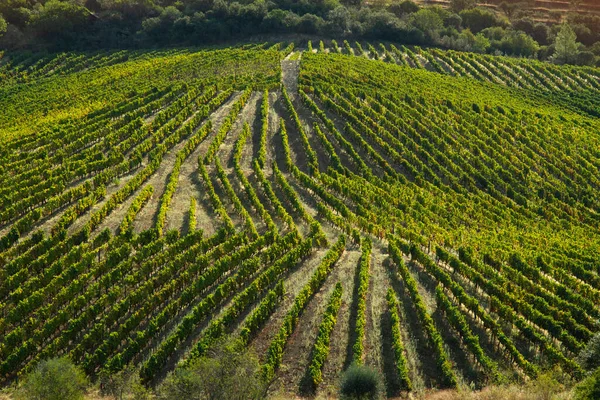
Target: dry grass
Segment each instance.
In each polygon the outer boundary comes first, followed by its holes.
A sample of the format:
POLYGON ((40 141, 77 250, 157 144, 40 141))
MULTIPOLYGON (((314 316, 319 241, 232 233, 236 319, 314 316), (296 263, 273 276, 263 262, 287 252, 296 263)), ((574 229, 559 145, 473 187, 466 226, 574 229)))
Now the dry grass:
MULTIPOLYGON (((569 400, 573 399, 573 391, 564 387, 548 377, 542 376, 537 380, 527 384, 521 385, 491 386, 485 388, 480 391, 472 391, 468 388, 463 388, 456 390, 429 390, 412 393, 393 399, 434 400, 569 400)), ((278 400, 303 399, 303 397, 289 394, 283 394, 283 391, 277 391, 267 398, 271 400, 278 400)), ((112 397, 101 396, 96 388, 92 388, 85 396, 85 400, 112 400, 112 397)), ((332 389, 324 393, 322 392, 312 399, 326 399, 330 400, 337 399, 332 389)), ((0 400, 15 400, 8 389, 0 390, 0 400)))
POLYGON ((522 385, 490 386, 485 388, 480 391, 460 390, 450 390, 425 393, 417 398, 425 400, 569 400, 573 398, 573 392, 548 379, 541 378, 533 383, 522 385))

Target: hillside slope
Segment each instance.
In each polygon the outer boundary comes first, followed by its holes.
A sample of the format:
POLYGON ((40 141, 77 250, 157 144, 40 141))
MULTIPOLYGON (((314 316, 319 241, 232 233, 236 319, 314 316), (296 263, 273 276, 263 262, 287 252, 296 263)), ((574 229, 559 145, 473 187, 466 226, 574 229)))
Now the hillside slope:
POLYGON ((226 49, 84 55, 68 54, 46 59, 4 60, 0 70, 7 78, 0 87, 0 135, 7 144, 0 149, 0 378, 6 385, 47 357, 66 354, 93 377, 103 369, 115 372, 133 363, 146 383, 158 383, 177 366, 203 356, 210 345, 222 337, 238 337, 258 352, 272 394, 311 396, 334 394, 341 372, 355 361, 381 370, 389 397, 411 390, 418 392, 473 384, 477 388, 508 380, 523 382, 555 367, 578 379, 584 374, 574 358, 600 326, 599 213, 600 124, 598 119, 600 75, 596 69, 554 66, 522 60, 380 45, 327 42, 316 49, 294 49, 293 45, 251 45, 226 49), (341 300, 326 348, 313 346, 324 334, 319 327, 339 284, 341 300))

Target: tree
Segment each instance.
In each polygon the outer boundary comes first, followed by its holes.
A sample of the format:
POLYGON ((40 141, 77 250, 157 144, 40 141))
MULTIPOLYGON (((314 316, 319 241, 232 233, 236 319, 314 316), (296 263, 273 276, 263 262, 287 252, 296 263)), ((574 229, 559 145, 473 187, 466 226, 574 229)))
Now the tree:
POLYGON ((595 57, 594 53, 593 53, 589 51, 582 51, 577 54, 577 59, 576 64, 579 65, 593 65, 596 57, 595 57))
POLYGON ((345 34, 351 31, 351 27, 352 17, 349 11, 346 7, 340 5, 334 9, 328 12, 327 16, 330 24, 331 24, 330 29, 331 33, 338 34, 345 34))
POLYGON ((401 17, 402 15, 411 14, 416 12, 420 10, 420 6, 411 0, 407 0, 400 3, 395 3, 389 6, 389 11, 395 14, 396 16, 401 17))
POLYGON ((317 34, 320 30, 324 23, 323 19, 313 14, 307 13, 302 16, 299 21, 297 26, 297 30, 302 33, 313 34, 317 34))
POLYGON ((600 368, 600 333, 596 333, 581 352, 578 356, 578 362, 581 366, 583 368, 590 371, 595 369, 600 368))
POLYGON ((502 26, 507 24, 503 21, 498 19, 496 15, 490 11, 479 8, 475 8, 473 9, 465 10, 459 13, 463 22, 463 26, 470 29, 474 34, 478 33, 484 29, 495 26, 502 26))
POLYGON ((159 389, 159 399, 166 400, 188 399, 193 400, 216 399, 229 400, 248 400, 261 398, 264 390, 260 374, 260 365, 257 356, 244 349, 237 343, 225 344, 221 342, 216 345, 209 355, 196 360, 190 366, 178 368, 167 377, 159 389))
POLYGON ((83 399, 83 393, 88 384, 87 378, 82 370, 77 367, 67 357, 62 357, 40 362, 33 372, 26 376, 21 386, 17 389, 16 396, 18 399, 37 400, 78 400, 83 399))
POLYGON ((429 8, 425 8, 420 10, 412 15, 410 20, 412 25, 416 28, 422 31, 431 37, 434 32, 440 30, 443 26, 443 21, 439 14, 433 10, 429 8))
POLYGON ((61 35, 72 35, 84 27, 90 15, 86 9, 74 3, 63 2, 58 0, 49 0, 40 9, 38 13, 33 16, 30 24, 34 32, 39 36, 52 38, 61 35))
POLYGON ((490 42, 485 36, 480 33, 475 35, 467 28, 462 31, 459 35, 456 41, 455 45, 457 50, 470 51, 481 53, 485 53, 490 46, 490 42))
POLYGON ((516 3, 509 3, 511 2, 502 1, 499 5, 498 7, 503 11, 508 18, 511 18, 512 16, 518 8, 520 6, 516 3))
POLYGON ((500 49, 507 54, 529 57, 534 56, 539 49, 539 44, 532 38, 528 35, 522 32, 509 31, 500 42, 500 49))
POLYGON ((578 49, 575 32, 568 23, 563 23, 560 30, 557 35, 555 42, 555 52, 553 56, 554 61, 561 64, 574 63, 576 60, 578 49))

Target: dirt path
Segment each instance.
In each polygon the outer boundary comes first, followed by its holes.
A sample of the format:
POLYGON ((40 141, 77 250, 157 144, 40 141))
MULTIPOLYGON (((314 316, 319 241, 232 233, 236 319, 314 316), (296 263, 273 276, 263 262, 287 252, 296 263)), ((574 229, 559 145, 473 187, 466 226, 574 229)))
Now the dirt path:
MULTIPOLYGON (((281 367, 273 387, 284 387, 284 393, 291 394, 298 393, 309 395, 307 391, 310 387, 309 383, 308 368, 311 360, 312 350, 323 315, 329 298, 337 282, 341 282, 343 286, 345 303, 347 304, 347 291, 351 295, 355 267, 360 256, 360 252, 354 249, 345 251, 319 292, 311 299, 299 321, 297 329, 288 341, 284 353, 281 367)), ((344 343, 330 342, 331 351, 329 359, 338 363, 343 360, 346 350, 344 343)), ((337 382, 334 377, 333 384, 337 382)), ((343 321, 343 316, 339 318, 343 321)))
MULTIPOLYGON (((213 124, 213 130, 208 136, 185 161, 181 167, 178 186, 167 217, 166 226, 169 230, 183 225, 183 217, 189 208, 190 194, 196 192, 198 203, 197 211, 198 217, 198 228, 203 229, 209 234, 215 230, 199 218, 203 215, 200 210, 202 203, 198 186, 194 181, 194 176, 197 172, 198 155, 205 152, 215 131, 220 125, 238 96, 235 94, 209 117, 213 124), (179 216, 179 222, 175 224, 172 212, 179 216)), ((153 174, 147 183, 154 186, 154 193, 147 205, 141 210, 134 222, 135 231, 140 232, 153 226, 160 204, 160 200, 163 194, 178 152, 186 143, 182 141, 167 153, 157 171, 153 174)))
MULTIPOLYGON (((330 156, 323 146, 320 140, 314 132, 314 127, 315 123, 319 123, 321 131, 326 131, 321 122, 304 104, 299 96, 298 89, 299 61, 287 61, 285 60, 281 63, 283 83, 301 122, 304 131, 312 148, 316 153, 320 170, 325 172, 330 164, 330 156)), ((286 115, 286 126, 289 138, 291 150, 296 156, 296 160, 300 163, 299 168, 304 170, 302 162, 306 160, 305 150, 297 128, 288 113, 284 103, 282 103, 284 108, 281 115, 286 115), (302 156, 298 155, 302 152, 302 156)))
POLYGON ((300 66, 300 60, 281 60, 282 80, 284 85, 292 101, 296 100, 298 96, 297 94, 298 88, 298 78, 300 66))
POLYGON ((336 325, 332 334, 330 342, 330 352, 323 368, 323 382, 319 387, 317 393, 318 397, 336 397, 338 389, 337 385, 343 372, 346 368, 347 354, 352 351, 355 335, 350 331, 354 329, 353 319, 356 313, 352 311, 356 302, 355 296, 357 282, 356 277, 356 272, 361 254, 359 247, 355 245, 351 245, 347 251, 348 257, 345 263, 340 268, 338 280, 342 283, 343 287, 342 304, 338 313, 336 325))
POLYGON ((286 293, 282 303, 271 317, 263 329, 258 334, 252 343, 260 359, 264 361, 266 353, 272 339, 278 331, 285 316, 291 307, 297 294, 301 291, 304 286, 316 269, 321 259, 326 253, 328 249, 320 248, 314 251, 311 255, 288 273, 284 281, 286 293))

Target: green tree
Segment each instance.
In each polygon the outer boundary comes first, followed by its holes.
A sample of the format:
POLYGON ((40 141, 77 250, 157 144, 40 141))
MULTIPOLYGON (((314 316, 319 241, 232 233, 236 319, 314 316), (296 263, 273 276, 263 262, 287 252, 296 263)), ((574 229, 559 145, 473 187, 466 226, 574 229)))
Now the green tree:
POLYGON ((529 57, 533 56, 539 51, 539 44, 532 38, 528 35, 522 32, 510 31, 512 32, 507 32, 500 42, 500 49, 507 54, 529 57))
POLYGON ((76 400, 83 399, 84 391, 88 384, 87 378, 82 370, 77 367, 66 357, 56 358, 40 362, 33 372, 26 376, 23 382, 16 391, 16 398, 26 400, 76 400))
POLYGON ((463 26, 470 29, 474 34, 478 33, 484 29, 489 28, 495 26, 505 26, 506 22, 500 19, 493 12, 483 9, 479 8, 470 9, 464 10, 459 14, 461 17, 463 26))
POLYGON ((581 366, 587 370, 592 370, 600 368, 600 333, 596 333, 581 352, 578 357, 578 361, 581 366))
POLYGON ((422 31, 430 36, 435 32, 443 28, 443 21, 439 14, 433 10, 429 8, 424 8, 415 13, 411 15, 411 24, 416 28, 422 31))
POLYGON ((211 399, 218 400, 248 400, 261 398, 264 389, 260 374, 260 364, 256 355, 242 348, 236 343, 225 344, 220 343, 215 346, 210 355, 196 360, 191 366, 178 368, 165 379, 158 392, 159 400, 176 400, 180 399, 197 400, 211 399))
POLYGON ((560 30, 557 35, 555 42, 555 52, 553 56, 554 61, 561 64, 575 63, 578 51, 578 46, 576 40, 576 34, 572 28, 568 23, 563 23, 560 30))
POLYGON ((74 3, 65 2, 57 0, 49 0, 40 8, 38 13, 33 16, 30 24, 34 32, 39 36, 46 37, 51 37, 61 35, 71 35, 84 28, 90 14, 88 10, 74 3))
POLYGON ((400 16, 414 13, 420 10, 420 6, 411 0, 407 0, 402 2, 393 4, 389 6, 389 11, 400 17, 400 16))

